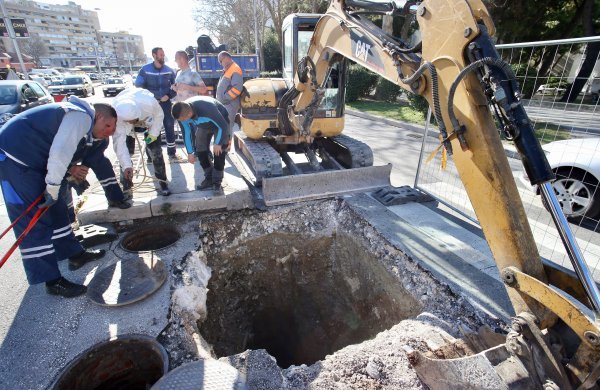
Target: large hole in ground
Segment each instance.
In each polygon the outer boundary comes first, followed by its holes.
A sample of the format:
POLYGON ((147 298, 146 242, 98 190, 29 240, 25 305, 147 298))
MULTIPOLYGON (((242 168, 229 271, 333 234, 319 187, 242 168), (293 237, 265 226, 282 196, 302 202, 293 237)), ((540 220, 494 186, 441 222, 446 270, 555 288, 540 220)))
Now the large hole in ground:
POLYGON ((288 233, 278 232, 250 239, 221 251, 215 250, 208 254, 208 263, 213 269, 207 300, 208 318, 199 325, 202 335, 213 347, 218 356, 234 355, 248 349, 265 349, 276 358, 279 366, 285 368, 291 365, 311 364, 348 345, 362 342, 405 319, 417 315, 421 310, 421 304, 401 286, 397 278, 393 277, 375 256, 362 245, 363 239, 338 231, 323 235, 288 233))
POLYGON ((165 349, 155 340, 147 336, 137 335, 120 336, 116 339, 98 344, 85 351, 72 361, 63 371, 52 387, 55 390, 83 389, 96 390, 145 390, 149 388, 163 376, 168 370, 168 359, 165 349))
POLYGON ((180 233, 176 227, 169 225, 158 225, 152 226, 144 227, 128 233, 121 241, 121 247, 126 250, 132 252, 142 252, 163 249, 172 245, 178 241, 180 237, 180 233))

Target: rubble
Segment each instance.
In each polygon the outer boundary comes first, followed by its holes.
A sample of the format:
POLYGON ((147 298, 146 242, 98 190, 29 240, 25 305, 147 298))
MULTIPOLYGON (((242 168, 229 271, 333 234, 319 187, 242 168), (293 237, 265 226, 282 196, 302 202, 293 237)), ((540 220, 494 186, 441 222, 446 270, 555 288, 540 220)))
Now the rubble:
POLYGON ((389 242, 364 219, 359 217, 343 200, 311 202, 270 209, 266 212, 247 211, 203 216, 196 232, 198 246, 173 265, 173 295, 169 326, 160 338, 171 356, 171 368, 199 358, 219 358, 237 368, 245 377, 250 389, 340 389, 412 389, 425 388, 410 366, 406 350, 433 351, 461 336, 461 329, 476 329, 486 324, 496 329, 502 325, 479 312, 389 242))

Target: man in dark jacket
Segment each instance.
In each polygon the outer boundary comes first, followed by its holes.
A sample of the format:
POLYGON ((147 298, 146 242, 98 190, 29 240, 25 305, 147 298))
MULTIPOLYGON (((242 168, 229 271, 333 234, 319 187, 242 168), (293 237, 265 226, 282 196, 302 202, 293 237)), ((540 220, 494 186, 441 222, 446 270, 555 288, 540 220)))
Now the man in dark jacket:
MULTIPOLYGON (((0 180, 3 195, 10 220, 15 221, 39 195, 43 194, 44 201, 39 207, 48 207, 47 211, 34 226, 19 246, 26 275, 30 284, 46 282, 46 289, 49 294, 71 297, 85 293, 87 287, 73 283, 62 277, 56 261, 69 257, 69 269, 73 270, 92 260, 104 256, 104 251, 86 251, 75 238, 72 231, 64 198, 60 194, 62 181, 73 158, 79 151, 92 144, 94 139, 105 139, 114 134, 117 116, 115 110, 107 104, 99 103, 92 106, 80 99, 72 96, 68 102, 39 106, 17 115, 0 128, 0 180)), ((28 226, 32 218, 33 210, 14 225, 15 236, 19 236, 28 226)))
POLYGON ((204 173, 205 180, 195 188, 199 190, 213 189, 214 195, 223 195, 222 183, 224 172, 225 159, 231 140, 231 135, 227 108, 213 97, 197 96, 174 104, 172 112, 175 119, 179 121, 183 129, 185 143, 188 154, 188 161, 194 165, 197 156, 204 173), (214 166, 209 157, 210 141, 214 137, 213 151, 214 155, 214 166), (191 136, 194 131, 196 136, 191 136))
POLYGON ((165 64, 165 57, 164 50, 159 47, 154 47, 152 51, 153 62, 145 65, 141 68, 135 81, 135 86, 146 89, 151 92, 159 103, 164 113, 163 123, 165 131, 169 161, 176 162, 182 162, 176 153, 176 149, 174 127, 174 120, 171 111, 172 106, 171 99, 176 96, 176 92, 171 88, 175 81, 175 72, 165 64))

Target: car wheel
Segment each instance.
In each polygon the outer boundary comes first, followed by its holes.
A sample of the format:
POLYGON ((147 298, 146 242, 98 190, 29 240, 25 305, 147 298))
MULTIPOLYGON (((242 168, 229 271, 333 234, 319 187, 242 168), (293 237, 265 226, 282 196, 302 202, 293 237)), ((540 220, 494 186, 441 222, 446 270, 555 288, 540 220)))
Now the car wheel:
MULTIPOLYGON (((574 170, 571 168, 561 168, 556 172, 556 179, 552 184, 555 193, 565 216, 571 220, 580 220, 585 217, 594 219, 600 216, 600 187, 597 179, 585 171, 581 170, 574 170)), ((544 207, 548 208, 544 201, 544 207)))
POLYGON ((95 95, 95 90, 96 89, 92 88, 92 93, 90 94, 95 95))
POLYGON ((87 90, 84 89, 83 92, 82 96, 83 98, 87 98, 88 97, 88 93, 87 90))

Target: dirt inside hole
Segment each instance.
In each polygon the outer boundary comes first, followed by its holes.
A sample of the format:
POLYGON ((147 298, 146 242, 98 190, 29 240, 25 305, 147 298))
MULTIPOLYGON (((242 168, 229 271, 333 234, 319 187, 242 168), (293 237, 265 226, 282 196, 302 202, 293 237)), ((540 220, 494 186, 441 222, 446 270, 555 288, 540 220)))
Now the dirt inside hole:
POLYGON ((229 356, 250 349, 265 349, 276 358, 279 366, 285 368, 291 365, 311 364, 348 345, 362 342, 405 319, 417 315, 422 309, 420 302, 411 295, 361 243, 360 239, 344 232, 322 235, 277 232, 250 239, 235 246, 208 255, 208 264, 213 270, 207 299, 208 319, 198 324, 203 336, 213 347, 217 356, 229 356))

